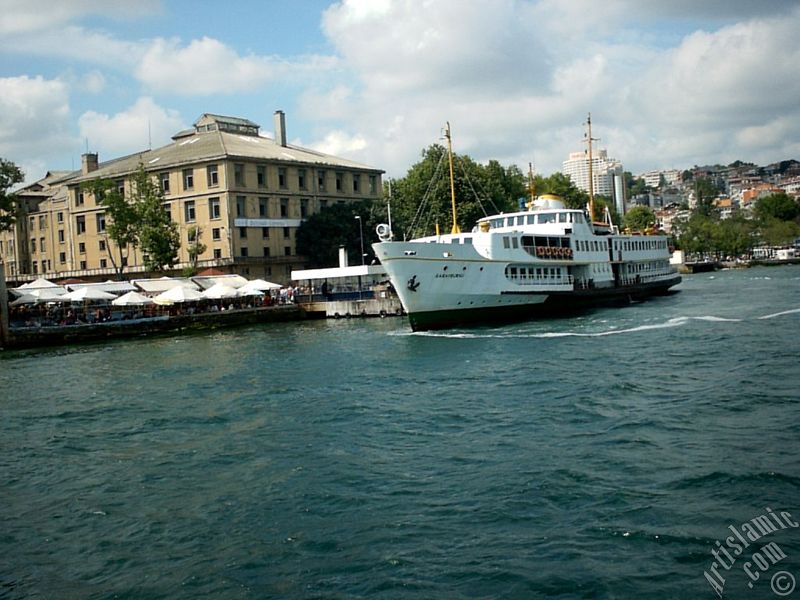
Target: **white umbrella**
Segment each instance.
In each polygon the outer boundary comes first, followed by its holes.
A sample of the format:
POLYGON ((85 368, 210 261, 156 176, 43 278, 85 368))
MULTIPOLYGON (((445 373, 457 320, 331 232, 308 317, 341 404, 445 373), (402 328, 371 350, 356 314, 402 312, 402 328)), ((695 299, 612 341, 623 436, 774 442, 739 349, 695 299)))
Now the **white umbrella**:
POLYGON ((115 295, 96 288, 84 287, 57 297, 57 300, 62 301, 76 302, 87 301, 106 301, 116 299, 115 295))
POLYGON ((199 291, 191 289, 179 285, 160 294, 154 298, 154 303, 162 305, 171 305, 169 304, 197 301, 203 299, 203 297, 199 291))
POLYGON ((237 295, 241 297, 247 297, 264 296, 264 292, 256 289, 250 288, 252 289, 245 289, 241 288, 237 291, 237 295))
POLYGON ((33 281, 22 285, 19 289, 36 289, 47 288, 62 287, 42 277, 40 277, 33 281))
POLYGON ((237 296, 237 290, 230 286, 220 282, 219 282, 202 292, 202 297, 209 299, 219 299, 232 298, 237 296))
POLYGON ((28 294, 24 294, 19 297, 13 301, 9 303, 9 306, 15 306, 31 304, 36 304, 43 301, 35 296, 28 294))
POLYGON ((60 300, 60 297, 68 291, 65 288, 60 286, 55 286, 51 287, 29 288, 26 289, 18 288, 12 291, 17 294, 33 297, 36 301, 41 302, 60 300))
POLYGON ((239 289, 240 295, 248 295, 247 293, 253 290, 258 291, 266 291, 274 289, 279 289, 283 286, 261 279, 256 279, 250 281, 239 289))
POLYGON ((118 306, 140 306, 154 303, 153 299, 140 294, 134 291, 131 291, 112 301, 112 304, 118 306))

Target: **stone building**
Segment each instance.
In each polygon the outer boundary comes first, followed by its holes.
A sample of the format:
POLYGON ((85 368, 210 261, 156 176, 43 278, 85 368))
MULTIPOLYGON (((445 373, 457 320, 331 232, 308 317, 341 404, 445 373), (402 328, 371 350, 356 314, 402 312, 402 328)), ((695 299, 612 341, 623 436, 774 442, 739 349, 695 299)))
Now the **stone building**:
MULTIPOLYGON (((287 143, 284 112, 278 111, 274 115, 275 139, 260 135, 260 126, 246 119, 209 114, 202 115, 189 130, 178 132, 166 146, 99 163, 97 154, 83 154, 80 172, 50 172, 41 180, 19 191, 20 217, 13 231, 0 233, 0 258, 6 263, 6 276, 11 280, 23 280, 42 275, 52 278, 106 279, 115 275, 120 253, 106 232, 106 211, 80 184, 98 178, 114 180, 122 192, 130 192, 131 179, 141 165, 158 181, 164 193, 165 206, 180 232, 181 244, 176 272, 190 265, 188 253, 190 227, 199 227, 200 241, 207 249, 198 257, 198 269, 210 268, 287 283, 292 270, 305 268, 304 258, 296 253, 295 232, 304 219, 334 204, 380 198, 382 191, 382 170, 287 143)), ((137 249, 125 257, 125 274, 144 273, 142 255, 137 249)))

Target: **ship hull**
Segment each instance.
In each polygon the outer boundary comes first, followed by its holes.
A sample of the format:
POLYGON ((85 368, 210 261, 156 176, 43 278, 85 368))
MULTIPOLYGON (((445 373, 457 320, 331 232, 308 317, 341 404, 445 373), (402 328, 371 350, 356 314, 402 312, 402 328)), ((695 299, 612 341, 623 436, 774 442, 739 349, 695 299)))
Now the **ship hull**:
POLYGON ((566 316, 590 309, 611 306, 623 306, 632 302, 641 301, 654 296, 661 296, 674 293, 670 288, 680 283, 681 277, 676 275, 673 279, 665 281, 636 284, 622 288, 610 288, 541 294, 531 302, 474 308, 451 308, 435 310, 408 312, 408 319, 412 331, 427 331, 447 329, 459 326, 505 324, 540 318, 566 316))

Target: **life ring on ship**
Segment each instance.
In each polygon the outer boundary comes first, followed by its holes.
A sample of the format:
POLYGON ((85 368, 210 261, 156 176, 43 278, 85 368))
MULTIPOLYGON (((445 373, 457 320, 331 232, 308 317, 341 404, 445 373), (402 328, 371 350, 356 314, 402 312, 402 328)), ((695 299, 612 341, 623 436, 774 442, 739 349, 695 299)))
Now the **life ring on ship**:
POLYGON ((564 258, 564 249, 560 247, 559 246, 556 250, 557 254, 557 258, 561 259, 564 258))
POLYGON ((572 259, 573 257, 573 251, 571 248, 567 248, 567 257, 568 259, 572 259))
POLYGON ((543 247, 537 246, 536 249, 536 256, 540 258, 541 258, 544 256, 544 252, 545 248, 543 247))

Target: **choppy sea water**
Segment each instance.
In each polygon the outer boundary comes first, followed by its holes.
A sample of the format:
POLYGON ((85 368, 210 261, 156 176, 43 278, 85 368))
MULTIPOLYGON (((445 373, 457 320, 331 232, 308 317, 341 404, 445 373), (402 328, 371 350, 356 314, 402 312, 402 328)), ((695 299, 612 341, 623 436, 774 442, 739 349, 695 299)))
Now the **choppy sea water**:
MULTIPOLYGON (((600 309, 569 318, 413 335, 403 319, 348 320, 266 325, 212 333, 0 354, 0 598, 338 598, 716 598, 703 573, 711 569, 715 544, 769 508, 800 518, 800 266, 716 272, 685 277, 678 294, 622 308, 600 309)), ((762 537, 723 570, 725 598, 775 598, 771 577, 780 572, 800 578, 800 530, 788 526, 762 537), (760 571, 750 556, 772 540, 786 557, 760 571)))

